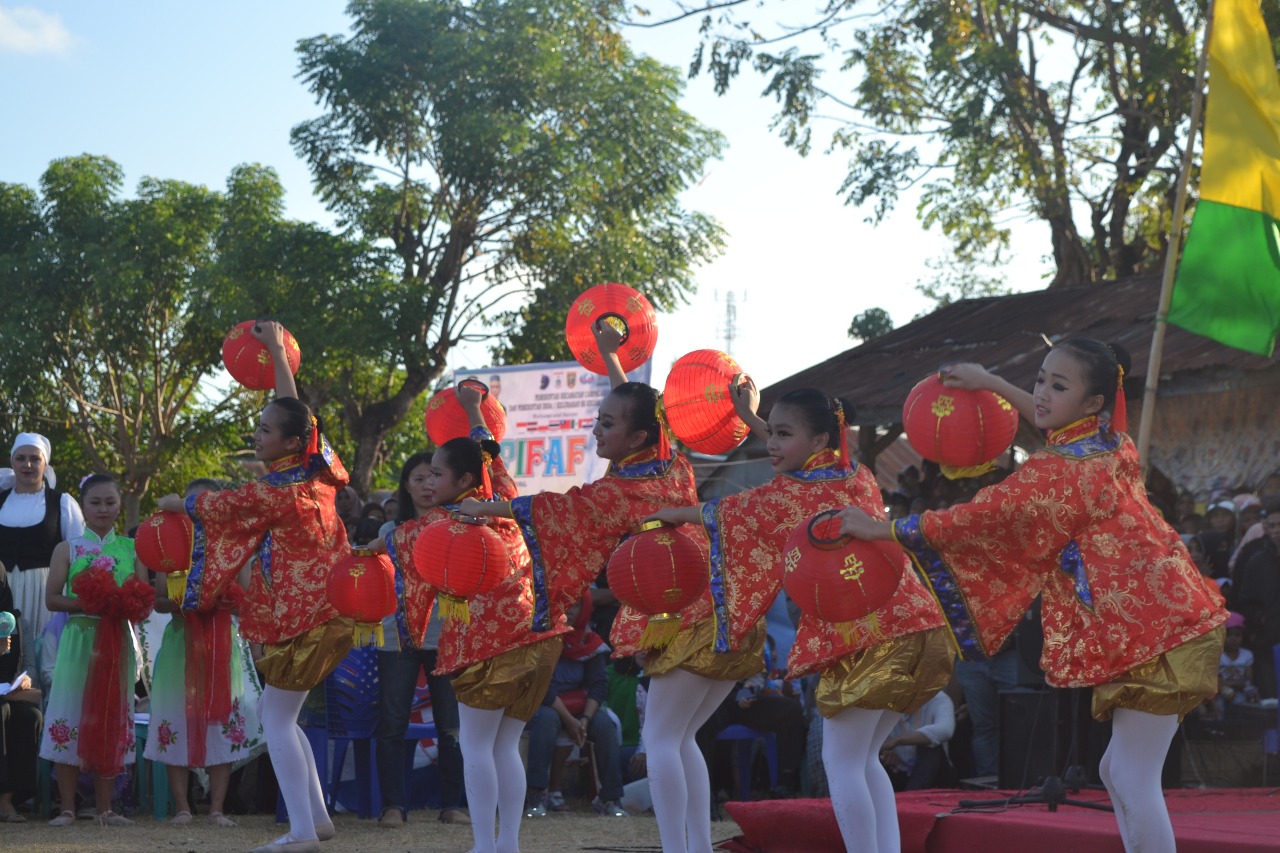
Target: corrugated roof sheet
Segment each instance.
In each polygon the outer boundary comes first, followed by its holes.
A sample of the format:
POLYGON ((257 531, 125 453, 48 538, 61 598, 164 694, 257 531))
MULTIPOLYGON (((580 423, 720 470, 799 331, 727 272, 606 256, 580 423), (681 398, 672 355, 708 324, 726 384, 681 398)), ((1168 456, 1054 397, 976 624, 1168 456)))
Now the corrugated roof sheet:
MULTIPOLYGON (((903 402, 914 384, 944 364, 959 361, 977 361, 1020 387, 1031 388, 1047 347, 1042 334, 1055 341, 1081 335, 1123 345, 1132 356, 1132 369, 1126 380, 1127 397, 1142 396, 1160 289, 1160 276, 1144 276, 1116 282, 959 301, 763 389, 761 410, 766 412, 779 395, 796 388, 813 387, 851 399, 859 409, 853 423, 887 424, 899 421, 903 402)), ((1162 383, 1169 377, 1202 376, 1263 370, 1277 365, 1275 356, 1269 359, 1240 351, 1170 325, 1166 333, 1161 369, 1162 383)))

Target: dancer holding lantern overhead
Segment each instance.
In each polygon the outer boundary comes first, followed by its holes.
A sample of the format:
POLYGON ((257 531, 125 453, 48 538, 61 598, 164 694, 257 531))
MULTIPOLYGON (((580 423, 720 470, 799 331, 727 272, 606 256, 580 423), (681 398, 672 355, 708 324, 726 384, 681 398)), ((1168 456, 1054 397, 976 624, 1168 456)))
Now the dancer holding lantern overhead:
POLYGON ((182 609, 208 611, 216 606, 243 565, 256 555, 253 574, 241 610, 241 631, 246 638, 265 645, 258 666, 266 681, 258 713, 291 822, 287 835, 255 849, 254 853, 313 853, 335 832, 326 810, 314 756, 296 720, 309 690, 323 681, 352 647, 353 621, 339 615, 327 599, 326 584, 330 572, 350 551, 342 522, 337 516, 334 500, 349 478, 309 408, 296 397, 296 387, 286 358, 283 327, 265 319, 251 327, 251 334, 265 344, 274 361, 276 397, 262 412, 255 435, 255 455, 269 466, 263 479, 236 489, 199 494, 185 499, 175 494, 160 499, 159 510, 187 512, 195 527, 197 543, 182 609))
MULTIPOLYGON (((902 713, 915 711, 947 684, 953 656, 939 608, 917 577, 905 570, 890 599, 868 616, 838 627, 807 612, 801 617, 790 661, 790 678, 821 672, 816 704, 823 717, 823 756, 835 813, 845 845, 850 851, 889 853, 900 848, 895 796, 889 779, 878 751, 902 713)), ((758 394, 751 380, 728 389, 740 416, 757 433, 764 433, 775 476, 764 485, 695 506, 657 511, 651 518, 704 526, 711 543, 711 587, 715 601, 715 649, 722 652, 738 648, 758 627, 783 582, 785 545, 795 529, 818 513, 852 504, 883 518, 883 502, 873 474, 850 458, 845 443, 846 415, 852 407, 815 389, 798 389, 783 395, 771 409, 767 424, 757 416, 758 394)))
MULTIPOLYGON (((645 516, 661 508, 695 503, 697 498, 691 465, 683 455, 672 452, 657 413, 658 393, 648 385, 627 381, 617 356, 620 334, 605 323, 593 327, 614 388, 601 404, 594 432, 599 456, 611 462, 603 478, 562 494, 544 493, 504 503, 463 502, 462 512, 515 517, 523 531, 533 563, 536 631, 558 623, 600 573, 617 544, 645 516)), ((647 654, 643 666, 652 679, 646 708, 645 739, 654 805, 664 850, 710 852, 710 792, 706 764, 692 737, 737 681, 760 670, 764 637, 762 626, 739 652, 717 656, 712 649, 711 598, 706 592, 682 613, 680 634, 659 654, 647 654)), ((610 637, 617 657, 640 653, 648 617, 624 605, 615 620, 610 637)))
POLYGON ((1041 665, 1051 686, 1093 688, 1093 715, 1113 722, 1113 735, 1099 770, 1112 799, 1125 850, 1159 853, 1176 849, 1160 785, 1162 763, 1181 717, 1217 690, 1217 670, 1227 613, 1216 585, 1201 576, 1177 533, 1165 523, 1147 499, 1136 450, 1125 432, 1123 377, 1129 357, 1121 348, 1081 337, 1058 344, 1045 357, 1032 393, 1015 388, 977 365, 961 364, 943 370, 944 378, 960 387, 996 391, 1047 433, 1047 445, 1001 483, 981 490, 972 502, 887 523, 870 518, 857 506, 843 511, 842 531, 864 539, 892 539, 905 548, 939 599, 962 655, 975 660, 995 653, 1037 594, 1041 595, 1045 642, 1041 665))
MULTIPOLYGON (((516 853, 525 795, 525 776, 518 745, 526 723, 540 706, 561 651, 560 635, 570 630, 561 618, 542 631, 529 631, 534 612, 528 552, 514 522, 499 520, 493 526, 505 545, 511 570, 495 588, 465 600, 465 615, 444 614, 436 667, 437 674, 453 673, 453 687, 459 702, 459 739, 464 762, 463 772, 475 843, 472 853, 516 853), (495 847, 495 818, 499 831, 495 847)), ((439 604, 438 590, 420 576, 428 571, 420 541, 430 525, 449 519, 461 499, 484 507, 492 497, 515 498, 516 487, 504 468, 480 410, 481 393, 475 388, 460 384, 456 396, 468 413, 472 436, 449 439, 432 455, 425 500, 433 507, 389 533, 384 541, 396 567, 405 618, 402 640, 421 646, 433 601, 439 604)))

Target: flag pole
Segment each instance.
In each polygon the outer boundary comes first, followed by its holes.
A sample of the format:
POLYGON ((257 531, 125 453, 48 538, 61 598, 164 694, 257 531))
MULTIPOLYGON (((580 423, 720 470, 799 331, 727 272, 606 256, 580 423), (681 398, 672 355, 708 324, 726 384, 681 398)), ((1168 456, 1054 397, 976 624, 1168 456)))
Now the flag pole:
POLYGON ((1158 306, 1146 375, 1137 447, 1145 481, 1150 468, 1149 452, 1154 423, 1157 389, 1176 269, 1181 245, 1187 192, 1196 138, 1203 109, 1205 82, 1215 6, 1215 0, 1208 0, 1203 48, 1197 66, 1190 119, 1189 136, 1177 184, 1158 306))

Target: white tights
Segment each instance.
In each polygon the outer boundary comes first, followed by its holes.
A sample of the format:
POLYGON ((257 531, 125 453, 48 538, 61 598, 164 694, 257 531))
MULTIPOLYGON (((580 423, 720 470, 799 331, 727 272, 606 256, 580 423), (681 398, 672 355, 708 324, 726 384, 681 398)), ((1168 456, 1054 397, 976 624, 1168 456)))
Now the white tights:
POLYGON ((846 850, 850 853, 899 853, 901 845, 895 796, 889 776, 879 758, 879 751, 901 715, 891 710, 873 710, 850 707, 823 721, 822 756, 834 811, 846 850))
POLYGON ((307 691, 287 691, 268 685, 263 690, 257 710, 267 742, 270 757, 289 816, 291 830, 280 841, 303 841, 317 838, 316 824, 329 821, 315 759, 308 741, 297 721, 307 695, 307 691))
POLYGON ((705 761, 695 741, 695 735, 733 688, 735 682, 710 679, 679 669, 652 678, 648 693, 642 737, 646 747, 651 795, 664 853, 711 853, 710 802, 710 781, 705 761))
POLYGON ((1175 853, 1175 844, 1172 826, 1162 792, 1161 779, 1162 767, 1178 724, 1177 715, 1158 715, 1123 708, 1114 710, 1112 738, 1100 764, 1100 776, 1111 797, 1126 853, 1175 853))
POLYGON ((477 709, 459 702, 460 731, 459 742, 464 762, 464 779, 473 831, 474 845, 472 853, 519 853, 518 838, 526 791, 526 775, 519 753, 519 741, 525 726, 524 722, 505 716, 502 709, 491 710, 477 709), (495 846, 495 820, 499 831, 495 846))

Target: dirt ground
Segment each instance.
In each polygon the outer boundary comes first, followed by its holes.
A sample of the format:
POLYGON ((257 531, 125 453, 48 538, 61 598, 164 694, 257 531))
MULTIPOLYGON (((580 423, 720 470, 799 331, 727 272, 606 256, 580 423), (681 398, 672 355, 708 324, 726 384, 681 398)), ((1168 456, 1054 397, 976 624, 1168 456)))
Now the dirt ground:
MULTIPOLYGON (((84 819, 67 828, 54 828, 31 818, 24 824, 0 824, 0 850, 27 853, 137 853, 141 851, 170 851, 174 853, 216 853, 244 851, 278 837, 286 830, 269 815, 237 816, 239 827, 223 829, 209 826, 201 813, 189 826, 174 826, 141 817, 133 827, 97 827, 84 819)), ((634 853, 661 850, 656 823, 651 813, 623 818, 606 818, 590 812, 559 813, 521 821, 521 853, 568 853, 572 851, 620 851, 634 853)), ((349 813, 335 816, 337 838, 323 844, 326 853, 409 853, 462 852, 471 849, 471 827, 438 823, 434 811, 412 811, 407 828, 393 830, 381 828, 372 820, 361 820, 349 813)), ((740 834, 737 825, 727 819, 712 824, 712 840, 718 843, 740 834)))

